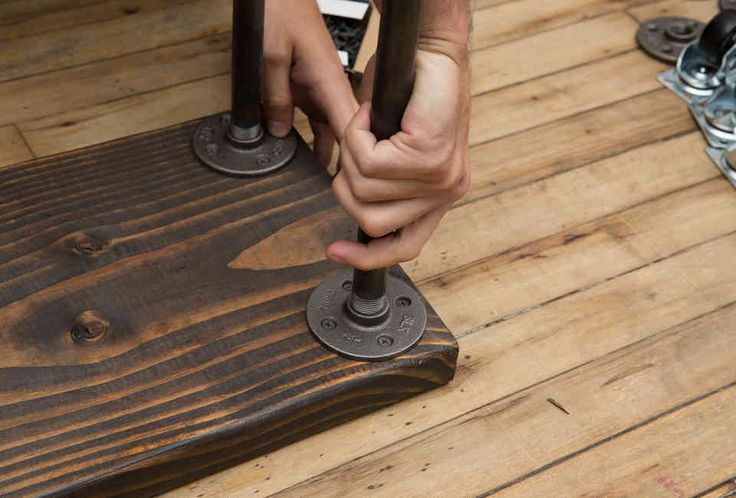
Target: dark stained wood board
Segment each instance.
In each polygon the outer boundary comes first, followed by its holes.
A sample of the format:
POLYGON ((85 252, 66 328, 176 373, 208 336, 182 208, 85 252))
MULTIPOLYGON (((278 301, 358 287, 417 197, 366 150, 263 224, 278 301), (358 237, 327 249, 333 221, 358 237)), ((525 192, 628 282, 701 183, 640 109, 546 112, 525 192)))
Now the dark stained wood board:
MULTIPOLYGON (((310 291, 327 276, 346 269, 324 259, 324 246, 331 240, 354 237, 354 225, 335 204, 327 174, 302 141, 293 165, 275 175, 253 181, 224 177, 202 167, 189 150, 193 123, 6 168, 0 172, 0 405, 0 496, 147 496, 186 483, 450 381, 454 374, 458 344, 431 307, 428 329, 418 347, 390 362, 364 363, 341 359, 318 344, 305 326, 305 304, 310 291)), ((406 278, 399 268, 391 271, 406 278)))

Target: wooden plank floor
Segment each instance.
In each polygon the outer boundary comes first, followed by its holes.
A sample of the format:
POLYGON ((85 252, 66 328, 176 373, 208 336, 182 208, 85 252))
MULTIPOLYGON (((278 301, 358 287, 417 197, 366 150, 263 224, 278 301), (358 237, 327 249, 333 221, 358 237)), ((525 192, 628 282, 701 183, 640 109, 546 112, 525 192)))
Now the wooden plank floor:
MULTIPOLYGON (((735 490, 736 464, 736 193, 703 153, 704 143, 682 102, 659 85, 655 76, 666 67, 638 52, 633 37, 640 21, 660 15, 685 15, 706 21, 716 13, 716 0, 476 0, 471 151, 474 177, 471 193, 451 211, 420 258, 404 267, 459 339, 462 359, 453 384, 168 493, 169 497, 312 496, 460 497, 465 496, 723 496, 735 490)), ((227 0, 13 0, 0 3, 0 167, 190 120, 226 109, 228 96, 229 5, 227 0)))

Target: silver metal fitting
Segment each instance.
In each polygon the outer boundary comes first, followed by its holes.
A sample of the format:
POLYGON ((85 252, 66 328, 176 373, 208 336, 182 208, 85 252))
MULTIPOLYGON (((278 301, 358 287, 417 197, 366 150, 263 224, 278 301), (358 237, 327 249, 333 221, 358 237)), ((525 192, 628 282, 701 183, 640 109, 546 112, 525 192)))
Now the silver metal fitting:
POLYGON ((665 86, 684 99, 708 143, 706 153, 736 189, 736 39, 736 19, 728 19, 723 16, 733 16, 733 12, 720 14, 706 26, 704 34, 710 29, 708 44, 702 44, 700 39, 686 46, 678 58, 676 67, 660 74, 658 80, 665 86), (721 56, 713 53, 713 42, 718 42, 725 54, 721 56))

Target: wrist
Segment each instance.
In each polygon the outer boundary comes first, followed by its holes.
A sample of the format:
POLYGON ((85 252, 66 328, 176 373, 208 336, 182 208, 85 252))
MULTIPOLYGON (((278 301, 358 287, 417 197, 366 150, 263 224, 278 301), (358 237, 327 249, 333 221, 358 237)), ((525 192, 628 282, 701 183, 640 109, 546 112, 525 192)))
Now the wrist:
POLYGON ((420 49, 443 54, 448 56, 459 63, 465 64, 469 47, 472 28, 472 20, 469 0, 424 0, 422 4, 423 9, 419 45, 420 49))

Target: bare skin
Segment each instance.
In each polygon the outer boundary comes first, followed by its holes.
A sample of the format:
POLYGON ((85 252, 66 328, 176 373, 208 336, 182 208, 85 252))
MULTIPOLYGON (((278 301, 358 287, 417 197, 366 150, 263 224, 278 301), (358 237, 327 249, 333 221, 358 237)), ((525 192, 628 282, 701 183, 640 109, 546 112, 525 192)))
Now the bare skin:
POLYGON ((370 98, 374 65, 370 64, 366 73, 359 106, 353 97, 314 0, 269 0, 266 4, 266 43, 263 105, 269 131, 281 136, 290 130, 294 103, 308 114, 315 136, 315 151, 324 164, 328 162, 336 138, 340 144, 340 170, 333 182, 333 191, 338 201, 369 235, 377 238, 366 246, 353 241, 337 241, 327 248, 327 257, 366 270, 411 260, 418 255, 451 205, 466 193, 470 183, 468 159, 469 85, 468 39, 470 30, 469 9, 467 0, 424 0, 414 91, 402 121, 401 131, 388 140, 378 141, 370 132, 370 98))

